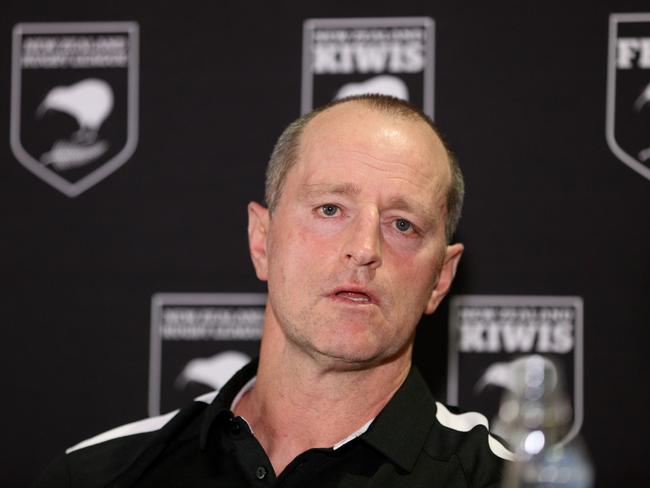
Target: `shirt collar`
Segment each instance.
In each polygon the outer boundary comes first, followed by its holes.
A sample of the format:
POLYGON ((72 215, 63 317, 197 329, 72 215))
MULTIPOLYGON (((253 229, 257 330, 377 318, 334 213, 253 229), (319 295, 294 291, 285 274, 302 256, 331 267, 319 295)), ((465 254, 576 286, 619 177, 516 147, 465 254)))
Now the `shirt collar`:
MULTIPOLYGON (((217 418, 228 417, 232 416, 235 408, 237 404, 245 394, 253 388, 256 380, 255 372, 257 371, 258 361, 254 360, 233 376, 219 392, 212 403, 208 408, 205 414, 201 429, 200 438, 200 446, 203 450, 207 442, 208 435, 211 428, 217 418)), ((354 432, 335 444, 331 449, 335 450, 339 448, 365 433, 375 418, 373 418, 354 432)))
POLYGON ((200 431, 200 447, 203 451, 206 447, 210 431, 215 422, 218 418, 229 417, 233 416, 231 409, 241 398, 247 387, 250 388, 258 367, 258 359, 254 359, 240 370, 222 387, 212 403, 208 407, 205 412, 200 431))
POLYGON ((377 417, 368 430, 361 438, 401 467, 407 471, 411 471, 428 437, 429 433, 435 422, 436 408, 434 399, 426 383, 415 366, 412 366, 405 381, 377 417))
MULTIPOLYGON (((338 447, 358 437, 382 453, 405 470, 411 471, 435 422, 436 408, 432 394, 416 367, 412 366, 404 382, 375 419, 369 422, 334 446, 338 447)), ((219 392, 212 404, 206 409, 200 432, 200 446, 202 450, 206 447, 210 430, 217 419, 234 416, 230 408, 241 398, 241 393, 252 386, 259 362, 256 358, 235 374, 219 392)))
POLYGON ((336 450, 360 436, 366 432, 374 420, 376 418, 372 418, 362 426, 354 432, 332 446, 332 450, 336 450))

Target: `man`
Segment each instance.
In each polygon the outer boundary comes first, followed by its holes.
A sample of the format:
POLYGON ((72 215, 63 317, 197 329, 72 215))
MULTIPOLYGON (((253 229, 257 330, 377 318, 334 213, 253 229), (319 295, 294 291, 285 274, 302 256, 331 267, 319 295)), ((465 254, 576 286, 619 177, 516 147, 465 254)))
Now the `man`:
POLYGON ((267 208, 253 202, 248 206, 250 252, 257 276, 268 283, 268 298, 259 361, 240 370, 215 397, 201 398, 178 413, 125 426, 75 446, 44 478, 42 486, 186 486, 311 486, 316 487, 401 486, 488 486, 498 484, 502 459, 509 454, 487 431, 484 417, 474 414, 456 415, 434 400, 411 361, 416 326, 423 313, 432 314, 448 291, 464 247, 449 243, 461 209, 463 187, 461 174, 430 121, 411 105, 393 98, 373 95, 344 99, 302 117, 287 128, 276 145, 267 173, 267 208))

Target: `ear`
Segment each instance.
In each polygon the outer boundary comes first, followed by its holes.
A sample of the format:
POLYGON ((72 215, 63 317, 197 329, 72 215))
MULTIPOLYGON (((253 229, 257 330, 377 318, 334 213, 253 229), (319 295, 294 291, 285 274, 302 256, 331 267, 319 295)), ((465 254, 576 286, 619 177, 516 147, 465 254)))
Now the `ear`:
POLYGON ((248 211, 248 227, 249 249, 251 257, 258 279, 266 281, 268 277, 267 250, 267 238, 269 226, 269 212, 267 208, 255 202, 250 202, 247 207, 248 211))
POLYGON ((462 244, 459 243, 447 246, 443 263, 437 280, 435 284, 425 310, 425 314, 432 314, 446 295, 455 276, 457 267, 464 249, 462 244))

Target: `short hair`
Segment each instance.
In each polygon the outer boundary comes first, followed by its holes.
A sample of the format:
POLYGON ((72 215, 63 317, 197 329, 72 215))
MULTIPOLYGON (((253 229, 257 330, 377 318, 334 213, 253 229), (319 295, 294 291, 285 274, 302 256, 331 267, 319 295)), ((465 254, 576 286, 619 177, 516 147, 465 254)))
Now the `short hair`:
POLYGON ((287 173, 298 160, 300 148, 301 137, 307 125, 319 114, 337 105, 350 102, 357 101, 386 114, 404 118, 416 119, 425 122, 441 140, 447 154, 451 176, 451 182, 446 195, 447 218, 445 224, 445 234, 447 242, 450 242, 455 231, 461 214, 465 191, 463 175, 455 157, 440 134, 432 120, 418 108, 408 102, 391 96, 375 94, 366 94, 347 97, 336 100, 315 109, 308 113, 303 115, 288 125, 276 142, 266 171, 265 194, 266 203, 271 215, 279 203, 287 173))

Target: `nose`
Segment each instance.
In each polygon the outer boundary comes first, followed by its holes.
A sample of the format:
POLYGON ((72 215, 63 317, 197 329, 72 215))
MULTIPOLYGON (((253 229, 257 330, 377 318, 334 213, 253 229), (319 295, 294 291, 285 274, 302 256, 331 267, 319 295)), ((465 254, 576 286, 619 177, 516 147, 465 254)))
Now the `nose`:
POLYGON ((346 231, 347 233, 343 249, 343 258, 348 262, 356 266, 367 267, 370 269, 377 269, 382 263, 382 240, 379 217, 377 211, 368 211, 361 214, 351 222, 346 231))

